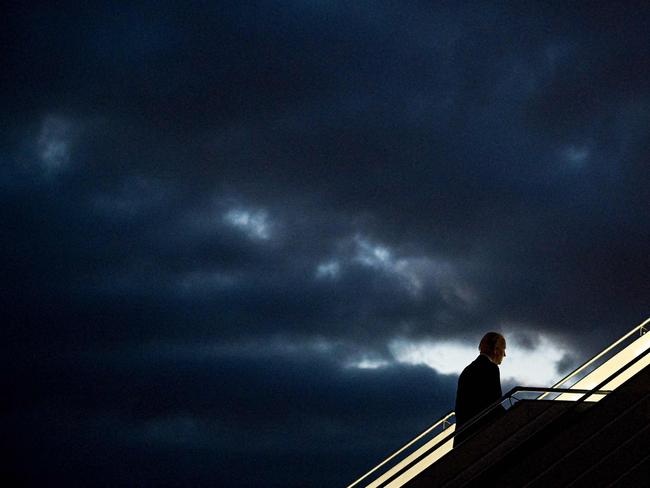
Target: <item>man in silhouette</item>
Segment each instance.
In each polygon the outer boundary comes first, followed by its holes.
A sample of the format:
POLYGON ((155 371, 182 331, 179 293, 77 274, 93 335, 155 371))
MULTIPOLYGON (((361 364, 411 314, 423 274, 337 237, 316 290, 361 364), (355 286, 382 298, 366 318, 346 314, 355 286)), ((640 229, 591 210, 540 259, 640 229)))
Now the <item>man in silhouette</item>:
MULTIPOLYGON (((505 339, 501 334, 494 332, 488 332, 482 339, 479 345, 480 355, 464 369, 459 378, 458 383, 455 408, 456 422, 456 432, 476 415, 501 398, 502 394, 500 379, 499 366, 505 356, 506 343, 505 339)), ((458 445, 497 417, 505 410, 500 406, 481 420, 468 427, 466 431, 456 435, 454 444, 458 445)))

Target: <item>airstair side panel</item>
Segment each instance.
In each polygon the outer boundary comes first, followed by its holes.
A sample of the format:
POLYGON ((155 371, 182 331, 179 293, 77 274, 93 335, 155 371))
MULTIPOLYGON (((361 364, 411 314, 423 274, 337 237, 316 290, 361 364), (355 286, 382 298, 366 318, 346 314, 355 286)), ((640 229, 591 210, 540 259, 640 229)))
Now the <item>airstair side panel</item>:
MULTIPOLYGON (((421 447, 367 486, 367 488, 375 488, 380 486, 386 481, 427 452, 437 444, 455 431, 455 424, 452 424, 421 447)), ((423 471, 451 450, 453 446, 453 441, 451 439, 407 470, 384 487, 389 488, 394 488, 399 487, 413 478, 423 471)))
MULTIPOLYGON (((569 388, 576 389, 592 389, 601 383, 618 370, 650 348, 650 333, 645 333, 622 350, 574 384, 569 388)), ((650 355, 642 359, 602 387, 603 390, 614 390, 637 373, 650 364, 650 355)), ((577 401, 582 395, 580 394, 568 393, 562 393, 555 400, 577 401)), ((602 399, 604 395, 593 395, 586 401, 598 401, 602 399)))

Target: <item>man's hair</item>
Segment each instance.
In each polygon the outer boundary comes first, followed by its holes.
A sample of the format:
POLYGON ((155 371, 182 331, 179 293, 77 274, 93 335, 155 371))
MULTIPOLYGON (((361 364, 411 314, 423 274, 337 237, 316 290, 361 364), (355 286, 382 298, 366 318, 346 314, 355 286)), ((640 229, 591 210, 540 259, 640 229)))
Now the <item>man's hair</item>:
POLYGON ((479 349, 481 353, 487 353, 491 354, 494 350, 499 339, 503 338, 503 336, 496 332, 487 332, 483 337, 479 345, 479 349))

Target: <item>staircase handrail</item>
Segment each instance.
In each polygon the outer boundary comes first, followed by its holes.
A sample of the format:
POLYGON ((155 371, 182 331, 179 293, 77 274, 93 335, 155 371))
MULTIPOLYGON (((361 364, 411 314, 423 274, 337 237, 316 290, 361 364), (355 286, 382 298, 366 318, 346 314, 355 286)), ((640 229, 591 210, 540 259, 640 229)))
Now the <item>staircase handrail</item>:
MULTIPOLYGON (((639 332, 641 336, 648 331, 648 326, 650 323, 650 317, 644 321, 630 330, 630 331, 599 353, 587 361, 553 385, 553 387, 558 387, 567 381, 576 376, 609 352, 636 332, 639 332)), ((539 399, 542 399, 548 394, 544 393, 539 399)))
MULTIPOLYGON (((555 389, 551 388, 548 390, 566 390, 571 393, 583 394, 578 400, 573 401, 571 409, 562 413, 561 416, 566 415, 569 411, 573 411, 588 398, 594 395, 607 394, 611 393, 611 390, 599 390, 635 364, 650 354, 650 348, 649 348, 627 363, 613 373, 607 378, 593 388, 585 390, 566 388, 568 389, 555 389)), ((471 425, 489 413, 500 404, 495 402, 495 403, 479 414, 460 429, 451 434, 431 448, 427 453, 423 453, 418 459, 411 462, 400 471, 407 469, 424 456, 429 454, 437 449, 447 441, 454 437, 457 433, 462 432, 471 425)), ((511 391, 504 396, 510 396, 511 391)), ((515 390, 520 388, 518 386, 512 389, 515 390)), ((529 390, 525 386, 522 390, 529 390)), ((538 397, 535 401, 540 399, 538 397)))
MULTIPOLYGON (((421 453, 418 457, 412 460, 398 472, 393 474, 386 482, 389 482, 403 472, 418 462, 424 457, 429 455, 443 445, 454 438, 460 433, 465 432, 506 401, 511 399, 514 395, 520 392, 533 392, 564 393, 571 393, 582 394, 587 396, 596 395, 606 395, 612 392, 611 390, 557 388, 515 386, 499 399, 474 416, 459 429, 449 434, 425 452, 421 453)), ((366 477, 365 475, 346 488, 350 488, 366 477)), ((649 348, 646 352, 650 352, 649 348)), ((532 400, 535 401, 540 398, 532 400)))
MULTIPOLYGON (((539 392, 568 393, 587 394, 585 393, 601 394, 605 395, 612 392, 608 390, 589 390, 562 388, 532 387, 516 386, 510 390, 497 401, 489 406, 467 422, 462 428, 443 439, 426 453, 427 454, 436 449, 450 439, 454 437, 458 432, 462 432, 473 425, 487 415, 494 409, 518 393, 523 392, 539 392)), ((353 487, 376 471, 434 429, 445 422, 456 413, 452 411, 443 417, 412 440, 389 456, 379 464, 349 485, 348 484, 347 488, 353 487)))
MULTIPOLYGON (((648 354, 650 348, 615 372, 608 378, 592 389, 585 389, 559 388, 558 386, 564 383, 586 369, 636 332, 642 335, 648 332, 650 321, 649 317, 602 351, 594 356, 549 388, 541 387, 531 387, 515 386, 498 400, 489 406, 467 422, 462 428, 445 437, 425 453, 421 454, 415 461, 410 462, 408 466, 418 461, 424 456, 434 451, 456 436, 459 432, 463 432, 487 415, 505 401, 510 399, 517 393, 525 391, 543 392, 536 400, 541 400, 552 393, 574 393, 584 395, 575 402, 581 403, 593 395, 606 394, 612 392, 599 389, 648 354)), ((376 466, 349 485, 345 488, 352 488, 428 434, 437 427, 443 425, 443 432, 448 419, 455 416, 455 411, 452 410, 446 414, 424 431, 385 459, 376 466)))
POLYGON ((440 425, 443 424, 443 431, 445 428, 444 423, 451 417, 455 415, 455 411, 451 411, 437 421, 431 426, 424 431, 401 448, 392 454, 379 464, 345 488, 351 488, 369 476, 409 447, 440 425))

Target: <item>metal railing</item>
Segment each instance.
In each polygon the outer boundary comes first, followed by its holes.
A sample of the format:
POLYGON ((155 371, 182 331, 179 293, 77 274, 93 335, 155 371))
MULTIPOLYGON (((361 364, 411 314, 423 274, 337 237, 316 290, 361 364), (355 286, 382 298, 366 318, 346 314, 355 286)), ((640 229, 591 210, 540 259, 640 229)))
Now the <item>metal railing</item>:
MULTIPOLYGON (((517 386, 510 390, 497 401, 486 408, 467 422, 459 429, 452 432, 438 442, 426 452, 412 459, 406 464, 400 467, 399 471, 394 473, 388 478, 382 482, 382 485, 386 485, 415 465, 460 434, 470 431, 472 427, 480 423, 486 417, 506 402, 510 402, 511 407, 513 405, 512 400, 515 395, 522 392, 569 393, 573 393, 587 395, 602 395, 604 396, 612 392, 609 390, 588 390, 564 388, 527 387, 517 386)), ((351 488, 371 473, 370 472, 347 487, 351 488)), ((382 465, 389 460, 395 457, 402 449, 386 460, 382 465)), ((463 442, 477 434, 476 432, 472 436, 467 438, 463 442)), ((516 402, 520 400, 515 398, 516 402)))
MULTIPOLYGON (((604 393, 611 393, 611 391, 603 391, 598 389, 608 384, 613 380, 625 372, 650 354, 650 347, 643 352, 608 376, 607 378, 593 388, 588 390, 581 390, 570 388, 569 392, 583 395, 578 400, 574 401, 570 408, 560 413, 553 421, 556 421, 564 416, 573 412, 585 401, 590 397, 594 395, 598 395, 604 393)), ((483 473, 488 467, 484 467, 481 471, 473 475, 472 479, 475 479, 483 473)), ((520 445, 518 444, 509 449, 505 455, 515 450, 520 445)), ((541 473, 535 479, 539 478, 542 474, 548 470, 559 461, 556 462, 541 473)), ((521 442, 525 442, 535 434, 531 433, 521 442)), ((532 480, 526 485, 527 486, 532 483, 532 480)))
MULTIPOLYGON (((555 388, 535 388, 518 386, 512 389, 499 400, 495 402, 474 417, 459 429, 439 441, 426 452, 412 459, 406 464, 400 467, 399 471, 394 473, 388 478, 382 482, 384 486, 389 483, 408 470, 451 440, 459 434, 466 432, 504 403, 511 400, 517 393, 524 392, 567 393, 567 392, 582 395, 578 400, 574 401, 570 411, 574 410, 582 403, 590 397, 594 395, 608 395, 612 390, 601 390, 601 388, 626 371, 650 354, 650 349, 646 349, 645 351, 624 365, 604 380, 598 385, 591 389, 555 388)), ((564 415, 569 411, 565 411, 560 415, 564 415)))
MULTIPOLYGON (((647 333, 650 322, 650 317, 643 322, 633 328, 619 339, 584 363, 566 376, 553 385, 553 387, 559 387, 586 370, 592 365, 602 358, 636 333, 637 333, 641 336, 647 333)), ((544 393, 539 399, 543 399, 548 394, 544 393)))
POLYGON ((444 416, 423 432, 384 460, 379 464, 349 485, 347 488, 352 488, 375 472, 380 468, 385 465, 414 444, 428 434, 438 427, 442 426, 443 432, 448 426, 453 425, 447 420, 456 415, 453 411, 444 416))
MULTIPOLYGON (((382 481, 382 485, 388 483, 399 475, 436 451, 454 438, 457 434, 465 432, 506 401, 513 405, 513 399, 517 401, 516 394, 524 392, 542 392, 535 400, 542 400, 553 393, 557 394, 568 393, 582 395, 576 402, 576 406, 594 395, 606 395, 612 391, 600 389, 635 364, 649 353, 650 349, 648 349, 601 382, 596 387, 588 389, 582 389, 570 387, 562 389, 560 386, 585 371, 637 332, 642 336, 649 331, 650 318, 648 318, 605 349, 587 361, 549 388, 543 387, 530 387, 516 386, 508 392, 500 399, 488 407, 465 424, 462 428, 455 431, 446 436, 430 448, 409 460, 406 464, 388 478, 382 481)), ((393 453, 376 466, 346 487, 353 488, 429 434, 441 426, 441 433, 455 423, 449 421, 455 417, 455 412, 451 410, 432 425, 401 448, 393 453)))

